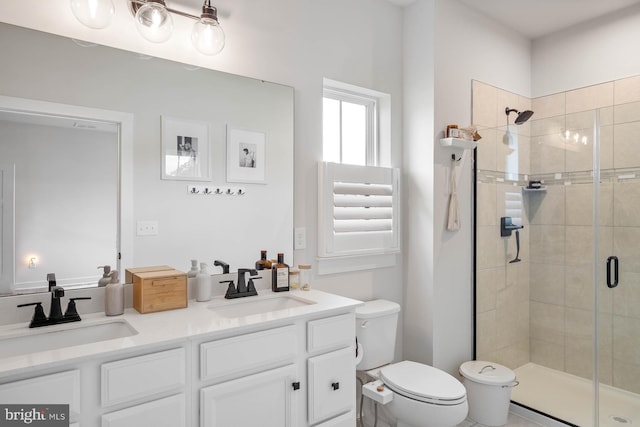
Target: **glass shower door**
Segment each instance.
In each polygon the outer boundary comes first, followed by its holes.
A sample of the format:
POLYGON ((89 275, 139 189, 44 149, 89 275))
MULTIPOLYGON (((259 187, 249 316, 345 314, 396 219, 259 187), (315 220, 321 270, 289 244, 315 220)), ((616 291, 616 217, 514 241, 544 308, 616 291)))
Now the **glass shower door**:
POLYGON ((597 322, 597 362, 596 371, 599 381, 594 390, 598 404, 596 413, 600 426, 616 427, 640 424, 640 171, 640 102, 616 105, 598 110, 599 148, 599 199, 600 265, 599 279, 597 285, 595 309, 597 322))

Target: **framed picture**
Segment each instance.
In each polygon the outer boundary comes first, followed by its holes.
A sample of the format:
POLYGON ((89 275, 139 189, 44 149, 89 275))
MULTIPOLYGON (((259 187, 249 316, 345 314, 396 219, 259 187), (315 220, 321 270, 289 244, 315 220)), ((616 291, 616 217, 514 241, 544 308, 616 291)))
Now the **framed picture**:
POLYGON ((184 180, 207 181, 211 179, 210 148, 208 127, 206 123, 183 119, 161 116, 162 163, 162 179, 171 180, 184 180))
POLYGON ((266 133, 246 130, 236 129, 229 127, 227 129, 227 181, 232 182, 261 183, 265 183, 265 152, 266 137, 266 133))

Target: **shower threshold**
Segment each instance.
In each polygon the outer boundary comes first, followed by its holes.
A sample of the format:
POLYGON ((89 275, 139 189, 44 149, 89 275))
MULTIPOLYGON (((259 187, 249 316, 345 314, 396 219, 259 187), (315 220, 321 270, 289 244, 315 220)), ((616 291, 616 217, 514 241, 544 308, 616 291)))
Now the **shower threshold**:
MULTIPOLYGON (((514 370, 520 385, 514 388, 512 394, 512 401, 568 423, 582 427, 593 427, 593 386, 592 381, 570 374, 532 363, 528 363, 514 370)), ((601 384, 599 391, 600 404, 599 411, 599 427, 629 427, 640 425, 640 395, 622 390, 611 386, 601 384)))

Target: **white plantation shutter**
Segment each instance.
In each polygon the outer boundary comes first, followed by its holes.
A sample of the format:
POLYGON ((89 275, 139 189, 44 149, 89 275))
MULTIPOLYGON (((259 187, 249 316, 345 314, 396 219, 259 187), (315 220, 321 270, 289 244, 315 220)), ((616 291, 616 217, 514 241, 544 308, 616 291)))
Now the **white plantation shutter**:
POLYGON ((399 173, 398 169, 368 166, 361 166, 324 162, 319 164, 319 258, 324 258, 384 254, 394 254, 399 252, 399 202, 398 185, 399 173))

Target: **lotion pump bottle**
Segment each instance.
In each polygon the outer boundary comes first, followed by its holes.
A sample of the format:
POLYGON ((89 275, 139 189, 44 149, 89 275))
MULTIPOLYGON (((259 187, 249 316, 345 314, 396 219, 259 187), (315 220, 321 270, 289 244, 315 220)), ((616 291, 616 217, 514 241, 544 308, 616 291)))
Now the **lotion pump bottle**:
POLYGON ((111 279, 110 283, 105 286, 105 314, 109 316, 123 315, 124 311, 124 288, 122 284, 119 280, 119 274, 117 270, 110 272, 111 279))
POLYGON ((198 266, 198 261, 194 259, 192 259, 191 262, 191 267, 188 273, 187 277, 189 278, 193 278, 197 277, 198 271, 199 273, 198 266))
POLYGON ((98 284, 99 287, 103 287, 110 283, 111 281, 111 275, 110 277, 111 268, 108 264, 103 266, 99 266, 96 268, 100 269, 103 268, 103 275, 101 279, 99 279, 98 284))
POLYGON ((207 271, 207 263, 200 263, 200 270, 196 278, 196 301, 209 301, 212 296, 212 290, 211 279, 207 271))

